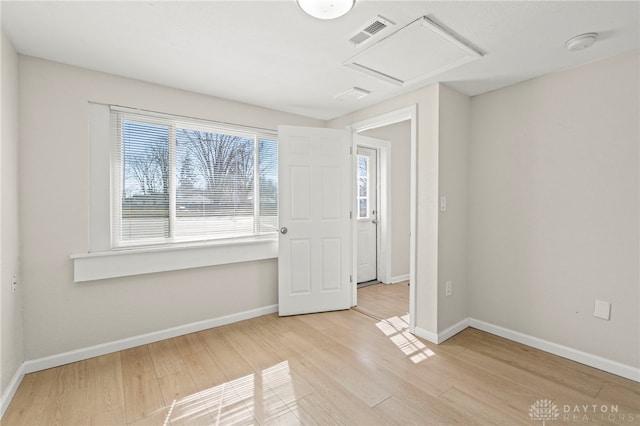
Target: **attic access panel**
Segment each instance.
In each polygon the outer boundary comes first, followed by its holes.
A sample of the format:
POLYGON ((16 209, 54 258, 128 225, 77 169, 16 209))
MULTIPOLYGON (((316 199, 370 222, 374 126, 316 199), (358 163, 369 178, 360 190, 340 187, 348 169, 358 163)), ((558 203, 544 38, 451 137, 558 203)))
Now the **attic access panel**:
POLYGON ((423 16, 347 60, 344 65, 400 86, 405 86, 452 69, 481 57, 482 53, 463 40, 462 38, 426 16, 423 16))

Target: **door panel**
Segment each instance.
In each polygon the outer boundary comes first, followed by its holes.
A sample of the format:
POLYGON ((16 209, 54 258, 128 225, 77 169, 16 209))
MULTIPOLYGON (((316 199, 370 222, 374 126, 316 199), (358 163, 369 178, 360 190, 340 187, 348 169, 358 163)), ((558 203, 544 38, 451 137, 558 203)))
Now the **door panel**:
POLYGON ((291 285, 290 294, 311 294, 311 283, 310 274, 311 258, 310 241, 307 239, 292 239, 290 242, 290 250, 289 254, 291 261, 291 277, 290 279, 291 285))
POLYGON ((342 130, 281 126, 279 130, 279 197, 280 213, 279 219, 281 230, 279 241, 279 312, 280 316, 351 308, 352 304, 351 279, 352 274, 351 237, 351 173, 350 134, 342 130))
POLYGON ((289 197, 297 202, 289 204, 291 208, 290 213, 291 218, 297 220, 311 220, 311 167, 291 166, 290 169, 290 192, 289 197))

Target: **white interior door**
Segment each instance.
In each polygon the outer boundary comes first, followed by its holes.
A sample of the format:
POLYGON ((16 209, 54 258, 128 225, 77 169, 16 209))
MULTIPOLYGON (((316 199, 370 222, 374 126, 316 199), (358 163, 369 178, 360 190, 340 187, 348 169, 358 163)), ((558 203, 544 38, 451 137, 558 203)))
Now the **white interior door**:
POLYGON ((351 136, 347 131, 341 130, 285 126, 280 126, 278 130, 279 152, 279 255, 278 259, 279 277, 279 312, 281 316, 334 310, 347 309, 352 306, 352 231, 351 208, 352 204, 351 165, 351 136))
POLYGON ((357 283, 367 282, 377 279, 378 228, 377 177, 377 149, 358 146, 356 163, 357 171, 356 177, 357 181, 357 215, 357 283))

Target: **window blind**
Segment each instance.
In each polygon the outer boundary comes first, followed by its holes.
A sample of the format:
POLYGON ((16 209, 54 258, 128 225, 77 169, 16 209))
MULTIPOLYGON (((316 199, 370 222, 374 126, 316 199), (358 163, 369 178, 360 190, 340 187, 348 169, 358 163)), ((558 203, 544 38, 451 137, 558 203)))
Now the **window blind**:
POLYGON ((114 144, 112 212, 112 247, 135 246, 243 237, 273 233, 277 231, 277 140, 273 132, 169 115, 112 108, 111 119, 114 144))

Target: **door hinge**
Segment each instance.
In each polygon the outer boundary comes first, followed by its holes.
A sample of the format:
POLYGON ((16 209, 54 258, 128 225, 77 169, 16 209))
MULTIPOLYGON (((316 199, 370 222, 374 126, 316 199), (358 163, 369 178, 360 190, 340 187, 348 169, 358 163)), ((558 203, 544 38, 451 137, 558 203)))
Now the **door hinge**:
POLYGON ((354 282, 353 281, 353 275, 350 275, 350 283, 354 282))
POLYGON ((350 145, 349 150, 350 155, 354 154, 353 153, 353 146, 352 148, 350 145))
POLYGON ((350 219, 354 218, 353 217, 352 211, 348 212, 350 213, 350 219))

